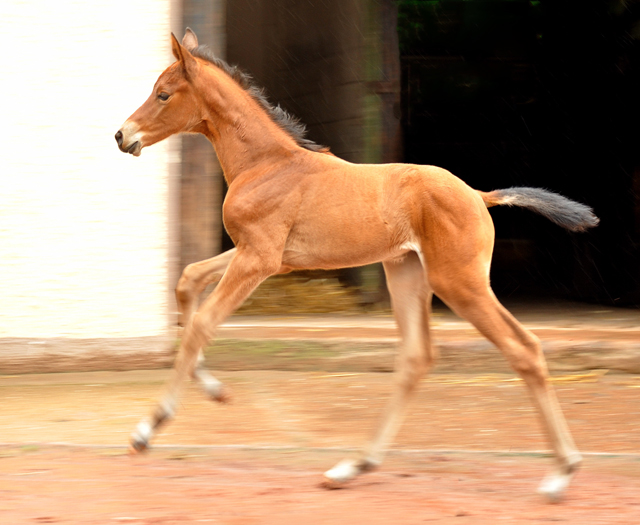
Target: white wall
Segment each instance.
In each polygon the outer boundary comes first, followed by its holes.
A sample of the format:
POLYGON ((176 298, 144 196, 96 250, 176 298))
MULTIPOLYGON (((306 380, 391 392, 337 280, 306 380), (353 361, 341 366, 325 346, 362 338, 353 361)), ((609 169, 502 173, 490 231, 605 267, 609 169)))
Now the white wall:
POLYGON ((119 152, 113 136, 125 119, 147 98, 159 73, 170 64, 170 0, 3 0, 0 9, 0 42, 3 55, 0 70, 0 338, 134 338, 167 334, 169 311, 176 308, 168 301, 168 188, 170 160, 167 142, 144 150, 139 159, 119 152))

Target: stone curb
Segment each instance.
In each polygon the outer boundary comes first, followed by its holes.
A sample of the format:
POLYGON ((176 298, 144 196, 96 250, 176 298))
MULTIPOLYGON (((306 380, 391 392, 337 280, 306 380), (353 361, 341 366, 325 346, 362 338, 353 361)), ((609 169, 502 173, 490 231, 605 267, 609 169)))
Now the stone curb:
MULTIPOLYGON (((393 370, 397 341, 395 337, 373 338, 341 338, 305 339, 235 338, 222 339, 207 350, 207 366, 215 370, 324 370, 334 372, 389 372, 393 370)), ((0 373, 9 374, 149 369, 166 368, 172 365, 175 354, 175 341, 166 337, 80 340, 54 339, 36 341, 23 339, 0 339, 0 373)), ((636 374, 640 374, 640 341, 581 340, 542 339, 542 345, 551 371, 578 371, 600 369, 636 374)), ((510 368, 496 348, 484 339, 470 337, 466 339, 436 342, 439 355, 435 372, 511 372, 510 368)))
MULTIPOLYGON (((330 372, 393 372, 396 350, 395 341, 383 340, 342 339, 336 340, 270 340, 226 339, 207 350, 207 367, 218 370, 266 369, 279 370, 324 370, 330 372), (265 344, 276 346, 276 350, 262 359, 242 351, 248 346, 265 344), (311 345, 315 355, 309 357, 305 356, 305 348, 311 345), (321 357, 316 356, 320 352, 326 353, 321 357)), ((625 342, 553 340, 543 340, 542 344, 550 371, 568 371, 607 370, 624 373, 640 374, 640 343, 630 344, 625 342)), ((437 346, 438 357, 434 371, 439 373, 450 372, 512 372, 507 362, 497 349, 488 341, 477 339, 440 342, 437 346)))

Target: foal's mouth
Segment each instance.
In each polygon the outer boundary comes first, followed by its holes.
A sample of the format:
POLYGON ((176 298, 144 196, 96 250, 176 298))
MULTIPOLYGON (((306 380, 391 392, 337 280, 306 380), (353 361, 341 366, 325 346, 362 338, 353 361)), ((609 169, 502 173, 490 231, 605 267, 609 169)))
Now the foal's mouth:
POLYGON ((141 150, 142 149, 141 145, 139 141, 136 141, 127 148, 126 149, 122 148, 120 149, 124 152, 131 154, 135 156, 140 156, 141 150))
POLYGON ((117 143, 119 148, 122 152, 131 154, 135 156, 139 156, 141 152, 142 146, 139 140, 127 145, 124 144, 124 136, 122 131, 118 131, 115 136, 117 143))

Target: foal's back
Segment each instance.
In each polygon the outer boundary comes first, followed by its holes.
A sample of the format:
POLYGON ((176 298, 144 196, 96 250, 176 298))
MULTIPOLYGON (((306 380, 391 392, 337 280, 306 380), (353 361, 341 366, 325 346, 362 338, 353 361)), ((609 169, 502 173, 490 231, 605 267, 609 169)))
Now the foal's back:
POLYGON ((451 236, 466 236, 465 244, 475 246, 478 235, 485 243, 488 235, 492 244, 493 227, 485 205, 477 192, 446 170, 433 166, 420 166, 407 164, 357 165, 327 155, 309 153, 315 157, 303 171, 284 175, 281 184, 286 187, 297 184, 295 199, 289 199, 292 225, 286 244, 283 263, 294 268, 313 266, 323 268, 354 266, 396 258, 417 247, 431 251, 427 245, 434 245, 435 250, 444 243, 451 243, 451 236))

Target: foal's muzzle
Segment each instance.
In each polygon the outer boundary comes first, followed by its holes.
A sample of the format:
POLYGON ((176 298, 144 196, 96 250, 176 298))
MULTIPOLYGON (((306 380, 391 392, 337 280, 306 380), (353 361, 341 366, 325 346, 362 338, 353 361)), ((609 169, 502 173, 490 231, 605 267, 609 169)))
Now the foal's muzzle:
POLYGON ((130 143, 126 143, 124 135, 122 131, 123 130, 119 130, 115 135, 115 139, 117 143, 119 148, 122 152, 129 153, 135 156, 139 156, 142 148, 140 141, 137 140, 130 143))

